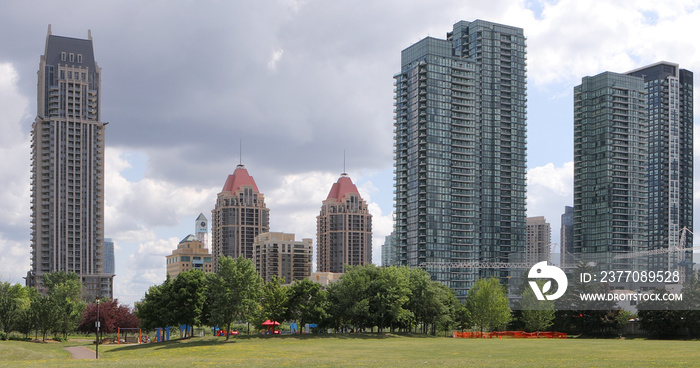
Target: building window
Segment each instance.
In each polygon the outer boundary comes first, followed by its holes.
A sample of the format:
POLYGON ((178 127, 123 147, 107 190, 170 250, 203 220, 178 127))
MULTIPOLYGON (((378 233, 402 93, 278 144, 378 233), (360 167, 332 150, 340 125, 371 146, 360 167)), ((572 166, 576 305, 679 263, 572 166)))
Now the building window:
POLYGON ((77 61, 78 63, 82 63, 82 54, 78 54, 77 57, 77 61))
POLYGON ((66 61, 66 54, 65 52, 61 52, 61 61, 66 61))
POLYGON ((75 54, 71 53, 69 55, 69 60, 71 63, 74 62, 74 55, 75 54))

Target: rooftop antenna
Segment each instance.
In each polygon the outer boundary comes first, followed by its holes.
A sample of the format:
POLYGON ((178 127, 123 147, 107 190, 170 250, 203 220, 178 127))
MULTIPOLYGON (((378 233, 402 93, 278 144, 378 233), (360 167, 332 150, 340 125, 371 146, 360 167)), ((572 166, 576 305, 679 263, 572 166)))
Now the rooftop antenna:
POLYGON ((344 148, 343 155, 343 174, 344 174, 348 173, 346 171, 346 153, 344 148))
POLYGON ((239 139, 239 165, 238 163, 237 168, 241 168, 243 167, 242 162, 242 139, 239 139))

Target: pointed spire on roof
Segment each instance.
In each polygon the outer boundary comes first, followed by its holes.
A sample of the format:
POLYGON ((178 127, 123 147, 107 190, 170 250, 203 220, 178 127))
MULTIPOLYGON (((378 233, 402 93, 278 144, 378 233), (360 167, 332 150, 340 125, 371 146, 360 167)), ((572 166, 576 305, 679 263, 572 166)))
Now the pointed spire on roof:
POLYGON ((238 190, 240 187, 245 185, 252 186, 255 191, 259 192, 259 191, 253 177, 249 175, 244 165, 238 164, 233 174, 229 175, 221 192, 230 192, 232 193, 238 190))
POLYGON ((350 193, 354 193, 359 195, 359 192, 347 173, 342 173, 340 177, 337 182, 333 184, 328 196, 327 199, 335 199, 338 201, 342 201, 345 196, 350 193))
POLYGON ((201 220, 207 221, 207 219, 203 213, 199 213, 201 214, 197 217, 196 221, 203 221, 201 220))

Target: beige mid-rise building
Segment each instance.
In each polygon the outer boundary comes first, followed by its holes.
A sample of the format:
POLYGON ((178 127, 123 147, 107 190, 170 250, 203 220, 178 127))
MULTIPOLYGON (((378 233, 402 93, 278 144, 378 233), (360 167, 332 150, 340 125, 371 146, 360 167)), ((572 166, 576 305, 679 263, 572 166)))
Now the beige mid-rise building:
POLYGON ((195 236, 190 234, 181 241, 171 255, 166 256, 167 271, 171 278, 175 278, 179 273, 194 269, 202 270, 204 272, 212 272, 212 255, 202 241, 198 240, 195 236))
POLYGON ((286 284, 291 284, 293 281, 307 278, 311 275, 313 258, 313 243, 312 239, 305 238, 300 241, 295 240, 295 234, 276 232, 261 233, 255 238, 254 245, 254 261, 256 269, 263 280, 267 282, 271 281, 273 276, 277 276, 283 278, 286 284))
POLYGON ((362 199, 355 185, 347 174, 343 173, 336 183, 334 183, 328 196, 323 202, 320 213, 317 217, 317 272, 345 273, 345 265, 363 265, 370 264, 372 259, 372 216, 369 212, 366 202, 362 199))
POLYGON ((542 215, 537 217, 528 217, 527 220, 526 245, 526 261, 533 264, 543 261, 550 261, 551 231, 550 225, 542 215))
POLYGON ((262 233, 269 232, 269 210, 265 204, 264 196, 259 190, 254 180, 243 165, 238 165, 233 174, 229 175, 222 190, 217 196, 215 208, 212 212, 212 235, 211 239, 212 251, 215 262, 214 268, 216 269, 216 259, 221 256, 229 256, 235 258, 242 256, 249 259, 253 259, 253 242, 256 236, 262 233))

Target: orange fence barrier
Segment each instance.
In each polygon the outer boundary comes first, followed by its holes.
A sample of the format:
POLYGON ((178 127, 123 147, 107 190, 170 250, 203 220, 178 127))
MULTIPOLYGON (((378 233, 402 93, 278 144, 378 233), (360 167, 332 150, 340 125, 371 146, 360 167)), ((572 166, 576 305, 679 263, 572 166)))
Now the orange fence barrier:
POLYGON ((549 331, 535 332, 530 333, 522 331, 498 331, 481 333, 483 332, 460 332, 456 331, 452 333, 454 338, 500 338, 504 337, 517 338, 567 338, 567 334, 565 333, 549 331))

